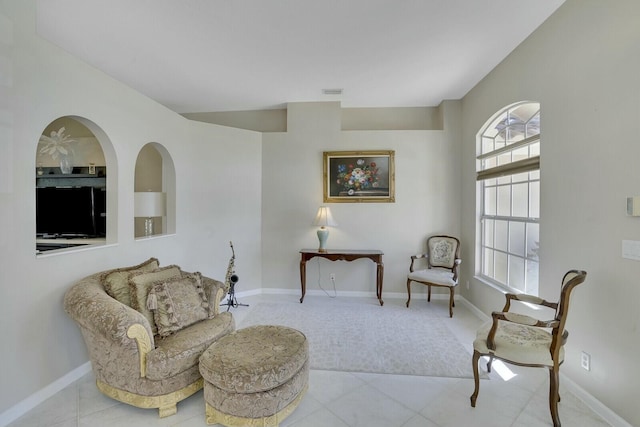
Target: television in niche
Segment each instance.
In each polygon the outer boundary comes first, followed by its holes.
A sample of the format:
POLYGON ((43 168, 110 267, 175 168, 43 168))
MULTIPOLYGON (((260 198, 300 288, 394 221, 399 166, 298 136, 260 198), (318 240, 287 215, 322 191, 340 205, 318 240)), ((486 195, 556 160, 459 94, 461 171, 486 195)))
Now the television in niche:
POLYGON ((36 189, 36 230, 37 236, 44 237, 102 237, 106 235, 105 205, 106 190, 100 188, 88 187, 45 187, 36 189))

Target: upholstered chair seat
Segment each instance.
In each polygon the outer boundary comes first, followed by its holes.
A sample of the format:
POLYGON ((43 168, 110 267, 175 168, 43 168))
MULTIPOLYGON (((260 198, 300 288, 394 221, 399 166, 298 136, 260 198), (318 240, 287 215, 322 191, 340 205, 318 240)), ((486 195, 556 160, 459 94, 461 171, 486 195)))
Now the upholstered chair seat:
MULTIPOLYGON (((490 350, 487 346, 487 337, 494 322, 487 323, 477 331, 477 337, 473 344, 475 350, 482 354, 492 354, 498 358, 508 360, 521 365, 530 365, 553 366, 554 362, 551 355, 552 334, 541 328, 499 321, 499 325, 494 338, 495 350, 490 350)), ((559 363, 564 362, 564 347, 560 347, 558 358, 559 363)))
POLYGON ((452 272, 448 271, 432 269, 426 269, 413 272, 408 275, 408 279, 412 281, 423 282, 427 282, 438 285, 443 286, 448 286, 453 287, 457 285, 457 281, 454 279, 454 275, 452 272))
POLYGON ((234 330, 233 325, 233 318, 231 313, 225 312, 220 314, 212 319, 207 319, 184 328, 180 332, 161 339, 156 339, 156 348, 147 353, 147 364, 146 377, 153 380, 162 380, 176 375, 190 368, 197 367, 200 356, 211 344, 234 330))

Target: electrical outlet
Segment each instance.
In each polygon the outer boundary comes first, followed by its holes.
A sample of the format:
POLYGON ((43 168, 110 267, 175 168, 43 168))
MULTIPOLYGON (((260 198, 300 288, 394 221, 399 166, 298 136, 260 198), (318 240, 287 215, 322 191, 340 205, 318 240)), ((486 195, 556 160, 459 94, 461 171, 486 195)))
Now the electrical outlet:
POLYGON ((586 370, 589 371, 590 371, 590 358, 591 358, 590 354, 587 353, 583 351, 581 354, 581 367, 586 370))
POLYGON ((335 281, 335 273, 330 273, 330 279, 331 281, 335 281))
POLYGON ((467 279, 466 284, 466 289, 469 290, 470 288, 469 282, 467 279))

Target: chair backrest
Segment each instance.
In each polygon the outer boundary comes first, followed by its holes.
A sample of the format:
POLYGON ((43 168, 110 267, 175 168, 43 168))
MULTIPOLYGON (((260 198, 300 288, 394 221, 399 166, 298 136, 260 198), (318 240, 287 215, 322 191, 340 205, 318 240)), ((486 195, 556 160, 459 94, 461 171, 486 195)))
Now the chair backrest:
POLYGON ((430 267, 442 267, 450 269, 454 268, 456 259, 459 258, 460 247, 460 243, 458 239, 454 237, 443 235, 438 235, 429 237, 427 244, 428 250, 428 262, 430 267))
POLYGON ((558 327, 553 329, 553 338, 551 346, 551 350, 554 360, 557 360, 557 356, 560 348, 567 339, 568 333, 564 330, 567 317, 571 293, 574 288, 585 281, 587 273, 581 270, 569 270, 564 276, 562 282, 562 287, 560 300, 556 309, 555 319, 559 322, 558 327))

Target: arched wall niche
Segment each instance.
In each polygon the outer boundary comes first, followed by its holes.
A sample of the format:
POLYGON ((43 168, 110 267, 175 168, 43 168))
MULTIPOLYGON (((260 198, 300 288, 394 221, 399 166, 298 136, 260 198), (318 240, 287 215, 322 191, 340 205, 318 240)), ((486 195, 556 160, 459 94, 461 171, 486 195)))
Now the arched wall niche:
MULTIPOLYGON (((94 122, 84 117, 70 115, 60 117, 52 121, 44 128, 36 150, 36 216, 36 253, 67 252, 89 245, 103 245, 107 243, 115 243, 117 239, 117 163, 114 148, 107 134, 94 122), (67 188, 92 188, 92 212, 86 213, 87 206, 81 203, 74 205, 75 196, 60 196, 70 198, 65 201, 59 200, 57 190, 67 188), (69 223, 85 223, 86 215, 94 215, 94 235, 83 237, 82 228, 74 229, 69 223), (66 215, 75 219, 70 221, 55 223, 66 215), (70 155, 69 161, 63 165, 62 156, 70 155), (85 216, 80 216, 78 206, 85 206, 82 210, 85 216)), ((78 194, 88 195, 78 189, 78 194)))
POLYGON ((175 218, 176 182, 174 163, 167 149, 161 143, 151 142, 144 145, 138 154, 136 161, 134 187, 136 194, 134 212, 134 238, 143 238, 155 235, 174 234, 176 222, 175 218), (151 218, 153 227, 153 233, 149 234, 144 223, 149 220, 139 214, 141 200, 138 193, 148 193, 163 193, 165 216, 156 215, 151 218))

